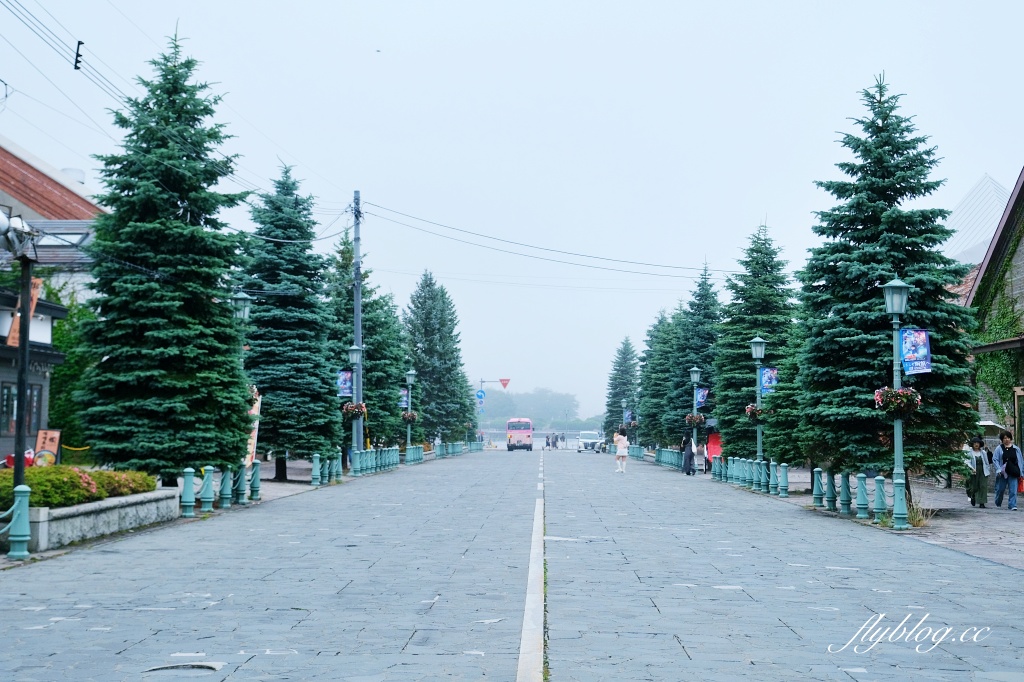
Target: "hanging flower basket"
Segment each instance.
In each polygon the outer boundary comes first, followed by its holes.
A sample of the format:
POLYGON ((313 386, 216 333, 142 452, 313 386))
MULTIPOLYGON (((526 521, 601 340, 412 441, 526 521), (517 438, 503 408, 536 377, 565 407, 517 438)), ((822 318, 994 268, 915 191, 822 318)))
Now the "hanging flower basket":
POLYGON ((639 426, 638 421, 634 420, 629 423, 629 428, 636 428, 639 426))
POLYGON ((876 390, 874 396, 876 408, 882 410, 892 418, 904 419, 911 415, 920 407, 922 400, 921 395, 914 388, 906 387, 898 389, 892 389, 886 386, 876 390))
POLYGON ((687 426, 694 427, 700 427, 704 425, 706 421, 705 416, 699 413, 694 414, 687 414, 685 417, 685 421, 687 426))
POLYGON ((365 417, 367 413, 367 409, 365 403, 354 403, 351 402, 343 404, 342 408, 343 416, 347 418, 354 419, 365 417))
POLYGON ((745 413, 748 419, 755 424, 761 423, 763 417, 764 411, 763 409, 758 407, 754 404, 748 404, 745 409, 745 413))
POLYGON ((404 411, 401 415, 402 420, 407 423, 412 424, 418 421, 418 413, 414 411, 404 411))

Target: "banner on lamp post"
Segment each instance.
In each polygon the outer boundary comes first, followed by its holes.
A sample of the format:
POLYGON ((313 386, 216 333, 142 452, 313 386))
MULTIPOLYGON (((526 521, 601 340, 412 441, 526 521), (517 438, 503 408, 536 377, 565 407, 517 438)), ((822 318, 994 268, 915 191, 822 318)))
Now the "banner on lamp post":
POLYGON ((336 386, 338 390, 337 395, 339 397, 349 397, 353 396, 353 371, 341 370, 337 372, 336 386))
POLYGON ((774 367, 760 367, 761 376, 760 374, 761 395, 766 395, 774 391, 778 381, 778 369, 774 367))
POLYGON ((405 409, 409 409, 409 393, 407 388, 401 388, 399 392, 399 396, 398 407, 405 409))
POLYGON ((930 336, 928 330, 920 329, 900 329, 900 352, 904 373, 910 375, 931 372, 930 336))
POLYGON ((705 407, 709 394, 709 388, 698 388, 696 391, 696 404, 697 408, 705 407))

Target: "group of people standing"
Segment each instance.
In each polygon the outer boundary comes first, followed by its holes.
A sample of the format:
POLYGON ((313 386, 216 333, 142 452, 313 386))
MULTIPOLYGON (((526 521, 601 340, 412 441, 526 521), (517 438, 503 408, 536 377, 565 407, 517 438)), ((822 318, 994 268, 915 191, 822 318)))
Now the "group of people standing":
MULTIPOLYGON (((683 457, 682 471, 687 475, 696 475, 696 470, 694 462, 696 456, 700 456, 704 464, 705 473, 707 472, 706 457, 706 445, 698 444, 695 448, 692 439, 689 435, 684 435, 680 447, 683 457)), ((624 473, 629 444, 625 427, 621 425, 612 440, 616 447, 616 473, 624 473)))
POLYGON ((559 449, 559 443, 563 443, 563 448, 566 439, 564 434, 551 434, 546 437, 545 444, 545 449, 559 449))
POLYGON ((981 437, 975 437, 970 442, 971 449, 965 462, 971 471, 966 487, 972 506, 986 507, 988 501, 989 475, 995 475, 995 504, 997 508, 1001 507, 1004 495, 1008 493, 1007 508, 1012 511, 1017 511, 1017 494, 1024 486, 1024 455, 1019 447, 1013 443, 1013 435, 1008 431, 1004 431, 1000 433, 1000 444, 994 451, 989 451, 981 437))

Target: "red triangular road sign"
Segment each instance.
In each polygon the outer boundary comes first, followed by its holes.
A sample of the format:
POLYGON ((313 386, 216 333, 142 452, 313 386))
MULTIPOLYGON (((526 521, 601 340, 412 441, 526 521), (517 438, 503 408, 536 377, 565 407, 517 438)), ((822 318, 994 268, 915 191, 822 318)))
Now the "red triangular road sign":
POLYGON ((503 388, 507 388, 508 382, 509 384, 510 379, 504 378, 499 380, 503 388))

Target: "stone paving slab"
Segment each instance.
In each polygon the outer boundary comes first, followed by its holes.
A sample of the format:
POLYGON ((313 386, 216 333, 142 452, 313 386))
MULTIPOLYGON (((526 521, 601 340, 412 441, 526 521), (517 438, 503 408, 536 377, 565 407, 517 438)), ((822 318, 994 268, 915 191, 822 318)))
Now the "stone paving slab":
POLYGON ((514 680, 523 614, 539 457, 520 453, 474 453, 368 477, 250 507, 78 549, 55 558, 0 572, 0 680, 157 680, 199 675, 218 680, 514 680), (216 663, 219 670, 146 671, 158 665, 216 663))
MULTIPOLYGON (((686 477, 676 471, 645 463, 629 462, 626 474, 616 474, 611 456, 548 452, 544 455, 548 588, 548 659, 552 680, 736 680, 755 675, 758 680, 953 680, 992 679, 979 675, 1002 673, 1024 681, 1019 644, 1024 636, 1019 597, 1024 572, 922 541, 912 534, 900 535, 814 511, 700 476, 686 477), (927 615, 922 628, 953 628, 931 651, 914 651, 919 642, 885 641, 862 653, 854 653, 851 638, 879 628, 868 624, 885 613, 879 627, 896 627, 905 616, 911 627, 927 615), (979 641, 958 641, 967 628, 985 628, 979 641)), ((1024 522, 1005 511, 1006 522, 1024 522)))

